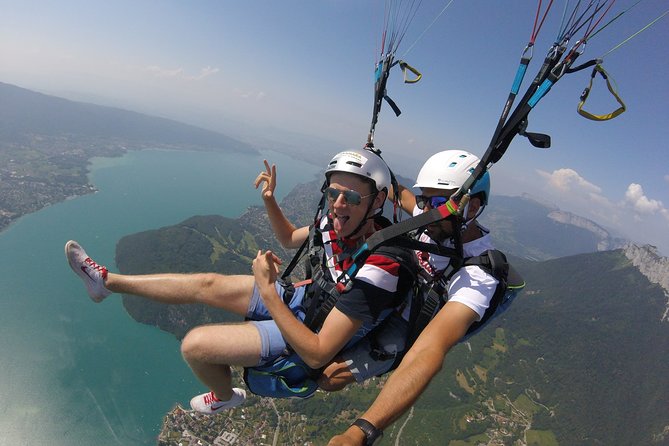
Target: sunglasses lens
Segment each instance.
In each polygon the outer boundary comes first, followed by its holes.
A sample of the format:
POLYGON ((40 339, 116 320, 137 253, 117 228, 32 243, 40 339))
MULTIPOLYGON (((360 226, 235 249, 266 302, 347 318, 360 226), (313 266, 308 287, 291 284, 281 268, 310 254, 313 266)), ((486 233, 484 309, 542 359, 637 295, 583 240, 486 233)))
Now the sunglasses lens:
POLYGON ((428 205, 433 209, 438 207, 444 204, 448 201, 450 197, 437 196, 429 197, 422 195, 416 195, 415 197, 416 201, 416 205, 418 209, 422 210, 428 205))
POLYGON ((416 195, 415 197, 416 201, 416 205, 418 208, 418 209, 422 210, 425 208, 426 202, 426 197, 422 195, 416 195))
POLYGON ((343 192, 346 202, 351 205, 359 205, 361 202, 361 195, 357 192, 352 190, 348 190, 343 192))
POLYGON ((430 205, 432 208, 436 208, 444 204, 448 201, 448 197, 431 197, 430 200, 430 205))
POLYGON ((325 188, 325 193, 328 201, 333 202, 337 201, 340 195, 344 194, 344 199, 347 205, 360 205, 362 197, 358 192, 351 190, 342 191, 331 187, 325 188))
POLYGON ((333 188, 328 187, 324 190, 327 199, 332 202, 336 201, 341 193, 339 191, 333 188))

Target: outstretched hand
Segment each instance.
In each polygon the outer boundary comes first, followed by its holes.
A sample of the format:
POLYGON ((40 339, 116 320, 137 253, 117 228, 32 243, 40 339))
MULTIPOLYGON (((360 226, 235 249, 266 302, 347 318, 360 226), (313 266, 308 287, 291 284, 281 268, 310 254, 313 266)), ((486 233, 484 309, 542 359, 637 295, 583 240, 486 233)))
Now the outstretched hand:
POLYGON ((255 181, 255 188, 257 189, 262 183, 261 197, 265 200, 272 198, 274 195, 274 191, 276 187, 276 165, 272 164, 271 168, 267 160, 263 160, 266 170, 260 172, 255 181))
POLYGON ((278 276, 279 267, 282 263, 281 259, 269 250, 264 253, 259 250, 255 259, 253 260, 252 267, 256 283, 261 290, 267 287, 271 287, 273 288, 278 276))

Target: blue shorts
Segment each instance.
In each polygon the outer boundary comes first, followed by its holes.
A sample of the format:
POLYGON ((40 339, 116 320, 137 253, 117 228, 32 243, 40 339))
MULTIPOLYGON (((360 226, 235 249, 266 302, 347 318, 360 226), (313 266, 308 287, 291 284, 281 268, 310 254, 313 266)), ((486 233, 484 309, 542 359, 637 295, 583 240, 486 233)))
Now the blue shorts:
MULTIPOLYGON (((287 345, 277 325, 273 320, 260 295, 256 284, 248 308, 246 317, 257 329, 260 335, 261 341, 261 353, 260 360, 257 366, 264 365, 271 362, 286 351, 287 345)), ((275 283, 277 294, 283 299, 286 292, 295 291, 288 305, 294 315, 302 322, 305 318, 305 311, 302 304, 306 289, 306 286, 293 287, 279 281, 275 283)))
MULTIPOLYGON (((393 312, 376 328, 351 346, 344 349, 340 355, 355 378, 357 382, 362 382, 372 377, 387 373, 395 361, 396 355, 404 351, 408 328, 408 323, 398 313, 393 312), (384 359, 377 359, 372 352, 374 346, 381 349, 386 354, 384 359)), ((287 344, 276 324, 261 298, 258 289, 255 285, 246 317, 258 330, 261 340, 261 353, 259 363, 255 366, 262 366, 272 362, 281 355, 287 353, 287 344)), ((302 304, 307 286, 289 287, 278 280, 275 285, 277 293, 283 300, 286 292, 295 291, 288 305, 292 312, 300 321, 304 321, 306 312, 302 304)))

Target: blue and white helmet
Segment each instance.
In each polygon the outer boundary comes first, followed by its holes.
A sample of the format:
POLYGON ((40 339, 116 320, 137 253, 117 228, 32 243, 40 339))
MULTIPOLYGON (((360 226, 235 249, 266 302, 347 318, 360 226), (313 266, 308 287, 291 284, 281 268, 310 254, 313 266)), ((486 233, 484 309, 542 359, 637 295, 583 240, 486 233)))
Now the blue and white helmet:
MULTIPOLYGON (((416 183, 413 187, 443 189, 457 189, 461 187, 470 176, 480 161, 478 157, 469 152, 462 150, 445 150, 437 153, 433 155, 425 162, 418 175, 416 183)), ((487 171, 473 186, 469 192, 472 196, 481 193, 481 197, 482 205, 487 205, 490 193, 490 177, 487 171)))

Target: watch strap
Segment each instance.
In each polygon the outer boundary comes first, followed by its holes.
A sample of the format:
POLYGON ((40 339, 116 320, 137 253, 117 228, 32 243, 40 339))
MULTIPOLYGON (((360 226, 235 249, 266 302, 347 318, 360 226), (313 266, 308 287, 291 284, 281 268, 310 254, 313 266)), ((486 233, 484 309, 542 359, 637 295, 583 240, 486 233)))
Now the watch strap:
POLYGON ((383 431, 377 428, 371 423, 364 419, 360 418, 355 420, 352 425, 356 426, 361 429, 365 436, 365 446, 371 446, 383 435, 383 431))

